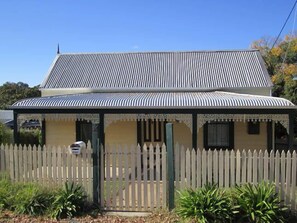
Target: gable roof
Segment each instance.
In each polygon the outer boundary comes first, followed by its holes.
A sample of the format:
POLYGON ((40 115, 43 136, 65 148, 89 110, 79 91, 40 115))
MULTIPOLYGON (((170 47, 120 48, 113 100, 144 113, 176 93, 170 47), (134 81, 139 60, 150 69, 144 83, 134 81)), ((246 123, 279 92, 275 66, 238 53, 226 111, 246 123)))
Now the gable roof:
POLYGON ((178 52, 146 52, 124 53, 91 53, 69 54, 58 54, 46 78, 39 88, 44 89, 88 89, 104 91, 119 90, 140 90, 162 91, 167 89, 196 91, 210 89, 240 88, 261 87, 272 87, 272 84, 259 51, 253 50, 238 50, 236 51, 200 51, 178 52))

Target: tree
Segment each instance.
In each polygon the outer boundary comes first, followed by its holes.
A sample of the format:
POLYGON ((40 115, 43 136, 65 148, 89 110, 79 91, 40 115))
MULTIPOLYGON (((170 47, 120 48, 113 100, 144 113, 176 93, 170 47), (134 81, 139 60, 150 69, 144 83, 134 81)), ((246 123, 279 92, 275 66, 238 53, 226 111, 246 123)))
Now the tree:
POLYGON ((251 48, 258 49, 263 57, 269 74, 274 84, 273 91, 273 96, 282 97, 286 98, 291 101, 295 104, 297 104, 297 81, 293 81, 293 76, 297 74, 297 35, 287 35, 285 37, 272 47, 272 39, 264 38, 257 40, 252 43, 251 48))
POLYGON ((0 87, 0 96, 1 94, 0 101, 0 109, 6 109, 10 106, 15 102, 22 99, 27 98, 36 97, 40 97, 41 94, 37 86, 30 88, 28 84, 21 82, 15 83, 9 82, 7 82, 1 86, 0 87))

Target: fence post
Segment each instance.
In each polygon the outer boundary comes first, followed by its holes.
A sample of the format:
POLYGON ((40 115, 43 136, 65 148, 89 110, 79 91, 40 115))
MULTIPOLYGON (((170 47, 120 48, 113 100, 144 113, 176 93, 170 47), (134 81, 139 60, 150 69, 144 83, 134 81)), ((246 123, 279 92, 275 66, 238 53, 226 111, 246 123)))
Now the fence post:
POLYGON ((172 123, 167 123, 166 126, 166 137, 167 155, 167 160, 168 186, 168 206, 169 210, 172 210, 174 207, 174 166, 173 159, 174 161, 173 146, 173 132, 172 123))

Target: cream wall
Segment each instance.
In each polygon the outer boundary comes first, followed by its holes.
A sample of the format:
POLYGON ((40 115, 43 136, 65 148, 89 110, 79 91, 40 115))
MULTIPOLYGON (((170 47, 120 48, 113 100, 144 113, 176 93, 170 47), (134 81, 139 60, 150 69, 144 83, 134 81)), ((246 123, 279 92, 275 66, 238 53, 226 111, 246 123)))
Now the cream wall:
MULTIPOLYGON (((235 149, 262 149, 262 150, 267 148, 267 134, 266 123, 260 123, 260 135, 249 135, 247 132, 247 122, 234 122, 234 145, 235 149)), ((110 124, 105 130, 105 143, 108 144, 135 145, 137 142, 137 125, 136 121, 120 121, 110 124)), ((74 121, 46 121, 46 144, 53 145, 69 145, 76 141, 76 130, 74 121)), ((183 123, 174 122, 173 125, 174 138, 174 142, 178 142, 180 145, 183 145, 188 148, 192 148, 192 134, 189 128, 183 123)), ((203 139, 203 128, 200 128, 197 135, 198 144, 198 148, 202 149, 204 148, 203 139)))
POLYGON ((173 131, 174 143, 178 142, 180 145, 184 145, 187 148, 191 148, 192 146, 192 134, 189 128, 183 123, 173 122, 173 131))
POLYGON ((137 141, 137 122, 135 121, 117 121, 117 122, 110 124, 105 130, 105 144, 109 144, 116 145, 118 144, 131 146, 132 145, 136 145, 137 141))
POLYGON ((247 149, 256 149, 258 150, 262 149, 263 150, 267 149, 267 123, 265 122, 260 123, 260 134, 258 135, 254 135, 248 134, 247 128, 248 124, 247 122, 235 122, 234 125, 234 143, 235 149, 240 149, 238 150, 247 149))
MULTIPOLYGON (((267 149, 267 123, 260 123, 260 134, 258 135, 254 135, 248 134, 247 128, 247 122, 234 122, 234 146, 235 150, 250 149, 256 149, 260 150, 260 149, 264 150, 267 149)), ((200 128, 198 134, 198 148, 204 148, 203 135, 203 128, 200 128)))
POLYGON ((203 149, 204 147, 204 143, 203 139, 204 141, 203 134, 203 127, 199 129, 198 134, 197 141, 198 139, 197 145, 199 149, 203 149))
POLYGON ((76 131, 75 122, 73 121, 46 121, 46 144, 49 145, 58 145, 62 146, 65 145, 67 146, 75 142, 76 138, 76 131))

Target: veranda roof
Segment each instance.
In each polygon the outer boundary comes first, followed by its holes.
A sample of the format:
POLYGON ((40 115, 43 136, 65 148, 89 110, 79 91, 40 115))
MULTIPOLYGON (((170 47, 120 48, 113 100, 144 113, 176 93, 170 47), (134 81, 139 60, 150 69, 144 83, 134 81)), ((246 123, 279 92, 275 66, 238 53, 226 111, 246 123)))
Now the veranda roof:
POLYGON ((215 91, 211 92, 162 92, 120 93, 92 93, 41 97, 37 98, 25 99, 17 102, 12 105, 12 109, 163 109, 212 109, 235 108, 242 109, 246 108, 251 109, 296 109, 295 105, 286 99, 274 97, 232 93, 219 91, 215 91))

